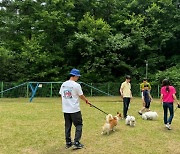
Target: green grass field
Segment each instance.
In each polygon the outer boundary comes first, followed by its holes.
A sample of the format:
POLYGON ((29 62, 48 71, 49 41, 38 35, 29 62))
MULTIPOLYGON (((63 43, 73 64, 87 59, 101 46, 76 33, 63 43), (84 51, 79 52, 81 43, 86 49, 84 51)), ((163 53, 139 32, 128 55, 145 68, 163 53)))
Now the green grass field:
MULTIPOLYGON (((83 102, 81 102, 81 109, 83 117, 83 135, 81 141, 85 146, 85 148, 80 150, 65 149, 64 132, 64 122, 63 115, 61 111, 61 98, 35 98, 33 103, 29 103, 27 98, 18 98, 16 99, 0 99, 0 154, 56 154, 71 153, 104 154, 108 153, 133 154, 144 154, 142 153, 151 154, 180 154, 180 109, 176 110, 172 126, 172 130, 166 130, 163 124, 163 109, 158 100, 155 100, 151 105, 151 109, 157 112, 159 116, 157 121, 143 121, 137 112, 142 107, 142 102, 140 98, 134 98, 131 103, 129 114, 135 116, 137 122, 134 128, 125 125, 125 121, 121 120, 117 127, 117 131, 110 134, 109 136, 105 135, 101 135, 102 127, 105 121, 105 114, 102 113, 94 108, 90 107, 83 102)), ((122 102, 120 97, 90 97, 89 100, 95 105, 105 111, 114 115, 118 111, 122 112, 122 102)), ((74 137, 74 126, 72 132, 72 137, 74 137)))

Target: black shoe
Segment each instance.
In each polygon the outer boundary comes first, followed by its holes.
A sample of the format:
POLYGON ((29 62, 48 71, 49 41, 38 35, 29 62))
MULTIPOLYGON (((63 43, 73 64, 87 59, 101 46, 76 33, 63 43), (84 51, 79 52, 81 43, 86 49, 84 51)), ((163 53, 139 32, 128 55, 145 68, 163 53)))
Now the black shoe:
POLYGON ((73 145, 72 142, 67 142, 66 145, 65 149, 66 148, 67 149, 71 147, 73 145))
POLYGON ((139 115, 143 115, 141 114, 143 113, 139 112, 138 111, 139 115))
POLYGON ((75 142, 73 146, 74 151, 76 149, 81 149, 85 146, 79 142, 75 142))

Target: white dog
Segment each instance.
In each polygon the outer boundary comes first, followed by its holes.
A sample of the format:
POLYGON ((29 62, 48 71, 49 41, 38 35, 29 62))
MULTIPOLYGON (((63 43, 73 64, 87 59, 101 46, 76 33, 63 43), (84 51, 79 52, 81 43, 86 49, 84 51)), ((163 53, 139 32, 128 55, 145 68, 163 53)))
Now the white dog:
POLYGON ((148 111, 150 112, 146 112, 142 114, 142 119, 145 120, 156 120, 158 116, 157 112, 148 111))
POLYGON ((129 116, 129 114, 126 118, 125 123, 127 125, 129 125, 133 127, 134 125, 135 127, 136 120, 135 122, 135 117, 133 116, 129 116))

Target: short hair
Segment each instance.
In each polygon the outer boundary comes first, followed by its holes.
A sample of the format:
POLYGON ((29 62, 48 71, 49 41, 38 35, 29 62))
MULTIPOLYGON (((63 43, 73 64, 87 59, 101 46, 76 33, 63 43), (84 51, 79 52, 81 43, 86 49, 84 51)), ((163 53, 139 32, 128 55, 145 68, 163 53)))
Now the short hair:
POLYGON ((147 81, 147 78, 143 78, 143 81, 147 81))
POLYGON ((131 76, 130 75, 126 75, 126 79, 131 79, 131 76))
POLYGON ((76 76, 74 75, 68 74, 67 79, 68 80, 72 77, 76 76))

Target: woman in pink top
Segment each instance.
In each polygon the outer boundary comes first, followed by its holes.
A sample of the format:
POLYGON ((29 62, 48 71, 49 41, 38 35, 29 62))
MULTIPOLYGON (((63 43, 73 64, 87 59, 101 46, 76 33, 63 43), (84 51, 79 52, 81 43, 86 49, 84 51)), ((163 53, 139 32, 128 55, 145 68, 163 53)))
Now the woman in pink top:
POLYGON ((176 89, 172 86, 170 86, 170 83, 168 79, 164 79, 162 82, 161 95, 161 104, 163 101, 164 117, 164 121, 165 127, 169 129, 170 131, 171 127, 170 125, 171 125, 174 114, 173 104, 175 99, 177 102, 177 104, 179 104, 175 94, 176 94, 176 89), (169 119, 168 117, 167 119, 168 112, 168 108, 170 113, 169 119))

